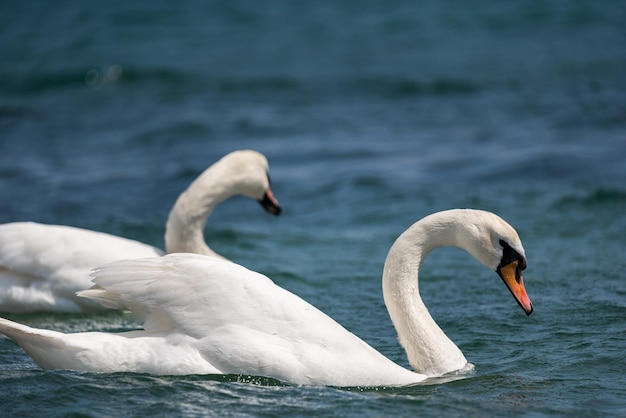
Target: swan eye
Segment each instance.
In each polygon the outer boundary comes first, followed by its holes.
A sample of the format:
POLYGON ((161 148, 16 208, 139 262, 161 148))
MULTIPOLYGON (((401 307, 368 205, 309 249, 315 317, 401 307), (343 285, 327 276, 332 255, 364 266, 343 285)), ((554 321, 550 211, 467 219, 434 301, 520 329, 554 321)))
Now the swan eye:
POLYGON ((500 267, 507 265, 514 261, 518 261, 518 274, 521 275, 521 271, 525 270, 527 266, 525 258, 515 250, 504 240, 500 239, 499 242, 503 249, 503 254, 500 263, 500 267))
POLYGON ((271 186, 271 179, 269 173, 269 171, 266 171, 267 181, 268 179, 268 185, 271 186))

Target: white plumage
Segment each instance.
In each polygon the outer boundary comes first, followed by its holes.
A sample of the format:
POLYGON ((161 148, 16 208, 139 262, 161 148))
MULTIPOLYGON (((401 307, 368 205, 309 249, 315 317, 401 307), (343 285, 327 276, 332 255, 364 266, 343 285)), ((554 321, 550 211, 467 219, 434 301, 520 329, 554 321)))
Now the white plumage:
POLYGON ((94 271, 95 287, 80 294, 111 306, 130 308, 144 320, 144 330, 113 334, 95 332, 68 334, 30 328, 4 319, 0 320, 0 331, 13 339, 43 367, 105 372, 119 371, 167 374, 212 373, 264 376, 295 384, 357 386, 405 385, 464 368, 468 365, 462 353, 434 322, 420 298, 417 283, 418 267, 430 250, 442 245, 461 245, 489 267, 498 272, 528 315, 533 309, 525 292, 519 269, 525 265, 524 252, 516 232, 497 216, 487 212, 467 210, 452 210, 431 215, 416 223, 398 238, 388 254, 383 275, 383 290, 386 304, 413 371, 397 365, 319 310, 292 293, 275 285, 269 278, 238 265, 217 258, 193 254, 173 254, 158 258, 119 261, 94 271), (519 281, 510 282, 509 273, 517 274, 519 281), (514 270, 507 270, 512 262, 514 270))
MULTIPOLYGON (((77 312, 101 309, 101 306, 83 298, 76 297, 75 293, 91 286, 89 271, 98 266, 120 259, 141 258, 162 255, 162 250, 140 242, 104 233, 67 226, 42 224, 29 222, 0 224, 0 312, 35 312, 40 311, 63 312, 77 312)), ((216 255, 206 244, 203 233, 206 220, 217 204, 234 195, 241 194, 258 200, 270 213, 280 214, 280 208, 270 189, 267 160, 258 152, 245 150, 230 153, 207 169, 180 195, 169 216, 166 228, 165 239, 167 252, 189 252, 216 255)))

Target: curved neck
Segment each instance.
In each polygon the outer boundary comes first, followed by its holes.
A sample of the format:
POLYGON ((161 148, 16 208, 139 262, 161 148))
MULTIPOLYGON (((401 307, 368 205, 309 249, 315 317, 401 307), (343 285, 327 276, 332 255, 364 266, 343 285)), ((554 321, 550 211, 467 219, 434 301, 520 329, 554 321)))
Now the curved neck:
POLYGON ((418 274, 420 266, 430 251, 438 247, 447 246, 462 246, 457 237, 458 223, 432 215, 414 224, 398 238, 390 250, 384 265, 383 280, 383 292, 384 300, 399 337, 399 341, 405 350, 410 364, 415 372, 435 376, 461 369, 468 363, 461 351, 445 334, 432 318, 421 298, 418 286, 418 274))
POLYGON ((167 253, 184 252, 218 256, 206 243, 204 237, 204 229, 207 219, 218 204, 234 194, 232 188, 223 181, 229 177, 223 174, 219 166, 214 165, 203 172, 178 198, 168 217, 165 235, 165 245, 167 253))

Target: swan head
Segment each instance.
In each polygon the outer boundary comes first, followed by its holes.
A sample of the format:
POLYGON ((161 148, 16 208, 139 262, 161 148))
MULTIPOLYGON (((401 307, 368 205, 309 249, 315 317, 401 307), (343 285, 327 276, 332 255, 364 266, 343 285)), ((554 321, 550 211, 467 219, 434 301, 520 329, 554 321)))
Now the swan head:
POLYGON ((230 195, 235 195, 240 194, 251 198, 257 200, 266 211, 274 215, 279 215, 282 209, 278 201, 272 193, 268 162, 264 155, 256 151, 250 150, 240 150, 229 153, 225 156, 217 163, 223 169, 222 178, 228 182, 227 188, 230 195))
POLYGON ((475 210, 468 210, 463 214, 471 217, 463 222, 467 229, 465 233, 459 236, 462 246, 485 265, 496 272, 501 278, 517 302, 527 315, 532 314, 533 306, 525 289, 522 273, 527 264, 524 249, 520 239, 515 229, 500 217, 490 212, 475 210))

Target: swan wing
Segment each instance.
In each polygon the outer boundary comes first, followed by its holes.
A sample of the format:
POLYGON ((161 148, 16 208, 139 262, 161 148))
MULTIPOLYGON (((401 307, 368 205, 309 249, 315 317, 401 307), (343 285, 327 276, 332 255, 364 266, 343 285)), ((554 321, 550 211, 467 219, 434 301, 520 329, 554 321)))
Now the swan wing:
POLYGON ((173 326, 197 338, 201 338, 216 329, 230 323, 251 327, 270 333, 278 332, 279 324, 260 320, 260 316, 277 320, 287 321, 296 317, 294 310, 306 312, 316 309, 298 297, 275 285, 268 277, 239 265, 216 257, 191 254, 176 253, 162 257, 116 261, 95 270, 92 274, 96 287, 80 292, 81 296, 93 299, 106 304, 128 306, 133 310, 147 313, 144 328, 149 331, 169 331, 173 326))
POLYGON ((423 376, 414 373, 395 364, 322 312, 292 293, 276 285, 267 277, 236 264, 216 258, 194 254, 171 254, 166 257, 119 261, 100 268, 93 273, 97 288, 81 292, 83 296, 127 306, 145 318, 144 328, 147 333, 185 335, 197 341, 196 347, 207 362, 223 372, 264 376, 294 383, 343 385, 348 386, 363 384, 404 384, 421 380, 423 376))
POLYGON ((28 222, 18 222, 0 225, 0 311, 25 312, 41 310, 77 312, 88 306, 93 308, 98 306, 75 296, 75 292, 91 286, 89 271, 95 267, 119 259, 154 256, 162 253, 159 249, 139 242, 99 232, 61 225, 50 225, 28 222))

